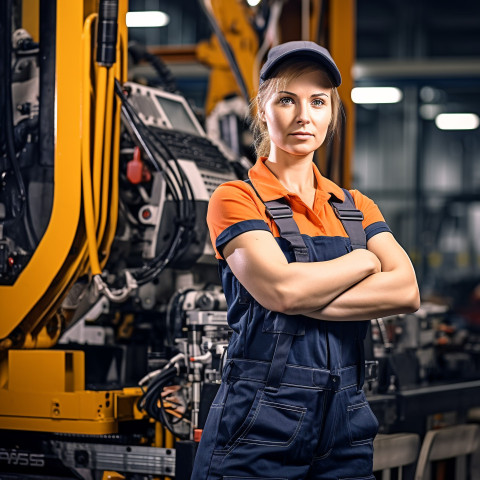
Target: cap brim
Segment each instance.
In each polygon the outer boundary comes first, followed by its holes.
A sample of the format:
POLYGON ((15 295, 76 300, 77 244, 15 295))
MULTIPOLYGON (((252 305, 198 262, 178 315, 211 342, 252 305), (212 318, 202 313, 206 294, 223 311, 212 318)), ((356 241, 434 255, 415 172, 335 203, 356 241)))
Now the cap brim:
POLYGON ((336 87, 340 86, 342 81, 340 73, 335 64, 327 57, 318 51, 302 48, 300 49, 291 50, 278 57, 270 64, 266 63, 260 73, 260 84, 267 80, 275 69, 282 63, 289 58, 294 57, 299 59, 304 58, 313 59, 323 66, 329 75, 334 86, 336 87))

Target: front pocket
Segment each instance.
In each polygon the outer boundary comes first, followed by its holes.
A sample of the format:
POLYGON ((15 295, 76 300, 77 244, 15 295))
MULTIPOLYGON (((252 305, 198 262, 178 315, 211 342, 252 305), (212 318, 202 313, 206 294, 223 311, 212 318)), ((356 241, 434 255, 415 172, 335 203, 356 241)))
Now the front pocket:
POLYGON ((306 408, 269 401, 262 388, 256 392, 254 400, 248 413, 241 425, 222 450, 225 451, 230 451, 241 443, 246 444, 256 444, 268 446, 285 447, 291 444, 297 435, 302 424, 306 412, 306 408))
POLYGON ((243 443, 251 443, 281 447, 285 447, 291 444, 297 435, 305 416, 306 408, 272 402, 260 399, 254 418, 240 440, 243 443))
POLYGON ((202 442, 209 451, 216 443, 219 426, 223 413, 230 386, 227 382, 222 382, 212 403, 203 429, 202 442))
POLYGON ((347 415, 348 419, 347 423, 349 432, 350 443, 352 446, 365 444, 373 441, 374 438, 378 431, 379 424, 367 401, 359 404, 349 406, 347 409, 347 415))

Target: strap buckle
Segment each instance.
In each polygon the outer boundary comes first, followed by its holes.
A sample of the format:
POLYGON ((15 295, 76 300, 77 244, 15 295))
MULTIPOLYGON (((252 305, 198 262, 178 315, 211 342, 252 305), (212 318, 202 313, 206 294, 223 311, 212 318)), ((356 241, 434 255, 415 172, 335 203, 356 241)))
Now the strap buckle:
POLYGON ((269 206, 267 209, 268 214, 270 215, 272 219, 292 218, 293 217, 293 213, 291 209, 288 205, 281 205, 279 206, 269 206))
POLYGON ((345 220, 349 221, 351 220, 358 221, 362 221, 364 220, 364 216, 362 211, 358 210, 359 209, 355 210, 340 209, 338 208, 334 205, 332 205, 334 211, 337 217, 341 220, 345 220))
POLYGON ((365 381, 369 381, 370 382, 376 380, 378 377, 379 362, 377 361, 365 361, 365 381))

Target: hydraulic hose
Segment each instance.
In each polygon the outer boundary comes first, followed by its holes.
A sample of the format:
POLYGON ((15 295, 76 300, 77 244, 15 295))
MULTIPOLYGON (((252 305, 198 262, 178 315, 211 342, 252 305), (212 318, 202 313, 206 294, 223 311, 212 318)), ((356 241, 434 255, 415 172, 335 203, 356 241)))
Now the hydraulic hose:
POLYGON ((93 159, 93 185, 94 201, 95 221, 98 226, 99 220, 102 172, 102 162, 105 120, 107 85, 107 76, 108 72, 106 67, 99 66, 97 70, 95 93, 95 105, 94 136, 93 159))
POLYGON ((82 102, 83 106, 82 113, 82 182, 85 224, 91 270, 93 275, 101 275, 101 270, 98 257, 96 239, 96 222, 92 188, 90 159, 91 137, 90 129, 91 117, 91 52, 89 46, 91 43, 91 35, 92 25, 98 15, 90 14, 85 21, 83 33, 83 43, 84 47, 83 58, 83 97, 82 102))
MULTIPOLYGON (((120 127, 121 105, 121 101, 115 94, 115 111, 113 141, 113 153, 112 162, 111 185, 110 209, 109 216, 110 220, 108 224, 107 231, 100 246, 102 252, 105 252, 105 262, 108 257, 110 247, 113 241, 116 229, 118 214, 119 188, 119 163, 120 141, 120 127)), ((114 79, 117 78, 123 79, 122 65, 125 61, 122 48, 124 40, 120 34, 118 50, 118 57, 119 61, 114 64, 114 79)))
POLYGON ((111 160, 111 149, 112 145, 111 140, 112 135, 113 111, 113 103, 114 97, 113 93, 114 83, 114 73, 113 69, 109 69, 107 73, 107 84, 106 88, 107 94, 106 98, 105 119, 103 155, 103 169, 102 176, 101 199, 101 207, 100 216, 97 234, 97 245, 100 246, 102 242, 107 220, 110 184, 111 160))
MULTIPOLYGON (((103 235, 104 226, 100 220, 100 197, 101 187, 107 187, 102 200, 108 199, 108 188, 109 178, 104 175, 111 172, 109 168, 111 145, 107 145, 111 136, 112 126, 111 116, 113 112, 113 73, 108 71, 115 62, 116 58, 117 35, 118 27, 117 21, 118 15, 118 0, 100 0, 97 23, 97 46, 96 61, 98 66, 96 88, 95 125, 94 152, 94 196, 96 220, 100 225, 98 239, 100 240, 103 235), (104 176, 102 185, 102 155, 103 153, 103 172, 104 176)), ((106 204, 103 208, 103 213, 106 214, 106 204)))
POLYGON ((94 13, 87 18, 84 28, 84 78, 83 101, 82 170, 82 178, 85 223, 91 271, 94 276, 102 274, 99 258, 98 249, 102 243, 107 221, 111 170, 118 172, 118 168, 110 168, 113 104, 113 94, 114 72, 109 69, 116 62, 118 4, 118 0, 100 0, 98 16, 94 13), (96 61, 98 65, 95 86, 95 119, 93 149, 93 183, 92 180, 91 153, 91 135, 90 131, 91 117, 91 52, 89 46, 91 41, 92 25, 95 18, 97 22, 97 48, 96 61))

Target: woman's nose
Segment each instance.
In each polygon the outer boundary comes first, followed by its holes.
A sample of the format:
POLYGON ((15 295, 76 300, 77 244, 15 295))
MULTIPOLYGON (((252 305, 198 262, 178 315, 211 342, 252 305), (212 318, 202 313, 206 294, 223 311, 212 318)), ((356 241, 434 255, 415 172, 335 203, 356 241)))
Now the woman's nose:
POLYGON ((303 118, 298 118, 297 121, 298 124, 303 125, 309 124, 311 122, 306 118, 301 117, 303 118))
POLYGON ((303 125, 310 123, 309 117, 308 115, 307 108, 304 106, 300 106, 298 111, 297 114, 297 123, 303 125))

